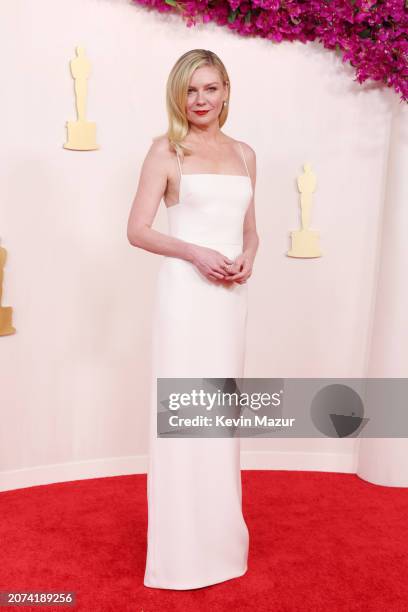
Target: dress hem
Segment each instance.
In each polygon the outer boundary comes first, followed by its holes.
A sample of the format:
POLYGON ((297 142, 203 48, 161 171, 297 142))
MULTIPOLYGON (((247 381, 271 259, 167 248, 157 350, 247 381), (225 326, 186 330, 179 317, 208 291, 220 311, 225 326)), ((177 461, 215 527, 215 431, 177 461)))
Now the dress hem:
POLYGON ((148 584, 144 579, 143 583, 145 587, 150 588, 164 589, 173 590, 186 590, 203 588, 209 586, 216 585, 214 584, 219 584, 226 581, 241 577, 247 573, 248 567, 246 566, 244 571, 238 574, 231 575, 227 577, 218 580, 204 583, 197 584, 193 586, 161 586, 152 584, 148 584))

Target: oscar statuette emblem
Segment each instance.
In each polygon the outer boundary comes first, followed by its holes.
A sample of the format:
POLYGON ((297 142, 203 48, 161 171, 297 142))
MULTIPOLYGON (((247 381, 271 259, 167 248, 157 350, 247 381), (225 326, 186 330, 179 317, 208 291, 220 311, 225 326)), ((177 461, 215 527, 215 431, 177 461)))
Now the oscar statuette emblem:
POLYGON ((84 48, 77 45, 76 50, 77 56, 70 63, 71 74, 74 80, 77 116, 77 121, 66 121, 68 140, 62 147, 73 150, 94 150, 99 148, 96 142, 96 123, 87 121, 86 116, 87 80, 90 74, 90 61, 86 58, 84 48))
POLYGON ((3 272, 7 257, 6 249, 0 247, 0 336, 9 335, 15 333, 15 329, 12 325, 12 307, 8 306, 8 307, 1 306, 2 298, 2 290, 4 274, 3 272))
POLYGON ((312 172, 310 163, 304 163, 304 173, 298 177, 297 183, 300 194, 301 222, 301 230, 291 231, 292 248, 287 252, 287 256, 299 258, 314 258, 322 255, 319 245, 319 232, 315 231, 309 229, 312 203, 312 194, 315 190, 316 186, 316 175, 312 172))

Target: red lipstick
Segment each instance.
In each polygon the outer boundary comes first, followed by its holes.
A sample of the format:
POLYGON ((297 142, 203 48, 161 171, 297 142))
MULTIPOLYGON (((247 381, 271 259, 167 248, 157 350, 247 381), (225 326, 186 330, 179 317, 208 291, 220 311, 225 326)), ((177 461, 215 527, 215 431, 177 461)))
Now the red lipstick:
POLYGON ((207 110, 204 110, 200 111, 193 111, 197 114, 200 115, 204 115, 208 112, 210 111, 207 110))

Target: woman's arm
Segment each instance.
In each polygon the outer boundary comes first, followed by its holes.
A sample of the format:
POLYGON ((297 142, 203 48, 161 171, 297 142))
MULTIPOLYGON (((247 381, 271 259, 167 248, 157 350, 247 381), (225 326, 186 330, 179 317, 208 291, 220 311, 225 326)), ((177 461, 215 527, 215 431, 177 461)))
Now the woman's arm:
POLYGON ((236 264, 240 267, 240 271, 229 277, 229 279, 241 283, 246 281, 252 273, 253 264, 257 251, 259 243, 259 239, 256 226, 255 205, 256 166, 256 155, 254 150, 245 144, 245 155, 252 184, 253 191, 253 195, 245 216, 243 228, 243 253, 236 258, 236 264))
POLYGON ((249 172, 251 178, 253 190, 253 196, 245 216, 243 232, 243 252, 245 253, 254 259, 259 245, 259 238, 257 233, 255 211, 255 197, 256 175, 257 170, 256 167, 256 155, 254 150, 247 145, 246 149, 247 153, 247 160, 249 172))
POLYGON ((138 187, 132 205, 128 221, 127 232, 127 238, 132 245, 157 254, 176 257, 192 262, 194 258, 195 245, 167 235, 151 228, 162 198, 167 188, 168 150, 168 143, 161 138, 153 142, 142 165, 138 187))

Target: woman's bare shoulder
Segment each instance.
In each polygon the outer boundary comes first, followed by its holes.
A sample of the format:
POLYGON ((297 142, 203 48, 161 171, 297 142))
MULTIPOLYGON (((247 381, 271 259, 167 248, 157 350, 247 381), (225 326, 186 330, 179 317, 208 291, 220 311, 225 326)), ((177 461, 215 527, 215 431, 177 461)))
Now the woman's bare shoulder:
POLYGON ((256 169, 257 163, 255 150, 247 143, 243 141, 237 140, 235 141, 237 148, 239 144, 240 146, 246 162, 249 168, 250 173, 256 175, 256 169))
POLYGON ((145 164, 157 165, 155 166, 166 174, 171 166, 172 159, 174 156, 174 152, 170 146, 170 144, 167 135, 160 135, 160 136, 152 138, 152 142, 147 152, 145 159, 145 164))
POLYGON ((243 150, 246 155, 256 157, 256 154, 254 149, 247 143, 243 141, 235 141, 241 145, 243 150))
POLYGON ((230 145, 238 149, 238 146, 241 145, 241 146, 246 158, 251 159, 251 158, 255 158, 256 156, 254 149, 247 143, 243 141, 238 140, 227 134, 223 133, 223 134, 225 138, 225 144, 230 145))
POLYGON ((168 138, 166 134, 162 135, 152 138, 152 142, 149 150, 154 154, 158 155, 162 157, 167 155, 169 158, 174 151, 171 146, 168 138))

